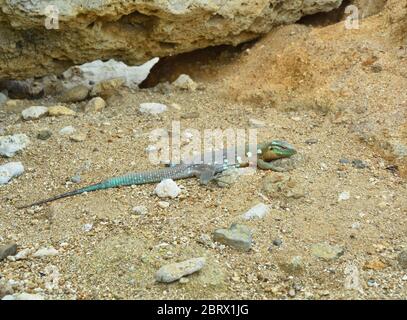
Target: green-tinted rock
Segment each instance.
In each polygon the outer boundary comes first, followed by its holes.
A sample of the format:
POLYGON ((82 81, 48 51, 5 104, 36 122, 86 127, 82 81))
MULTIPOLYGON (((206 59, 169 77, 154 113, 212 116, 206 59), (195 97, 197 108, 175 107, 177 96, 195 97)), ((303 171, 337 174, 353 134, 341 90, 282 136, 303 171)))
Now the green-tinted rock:
POLYGON ((252 241, 252 235, 250 230, 247 226, 239 224, 232 224, 229 229, 219 229, 215 231, 213 236, 214 240, 218 242, 232 247, 244 251, 249 251, 251 247, 252 241))
POLYGON ((344 254, 344 250, 342 247, 334 245, 334 246, 324 243, 319 243, 311 246, 311 252, 314 256, 322 259, 327 261, 336 259, 343 255, 344 254))

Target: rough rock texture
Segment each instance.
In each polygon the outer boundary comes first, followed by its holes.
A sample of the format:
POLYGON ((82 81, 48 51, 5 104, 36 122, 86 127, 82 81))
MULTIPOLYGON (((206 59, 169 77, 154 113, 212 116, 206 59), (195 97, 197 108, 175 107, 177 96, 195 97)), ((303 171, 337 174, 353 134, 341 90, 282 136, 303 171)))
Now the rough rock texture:
POLYGON ((257 37, 269 31, 276 25, 295 22, 303 16, 333 9, 341 4, 342 0, 297 1, 263 0, 254 1, 236 0, 213 0, 209 1, 195 0, 160 1, 142 0, 129 1, 119 0, 96 0, 92 1, 78 0, 67 1, 61 0, 52 1, 53 7, 47 7, 50 2, 45 0, 0 0, 0 73, 2 78, 28 78, 58 71, 62 72, 69 66, 99 59, 115 58, 130 64, 137 64, 156 56, 166 56, 205 47, 222 44, 237 44, 257 37), (46 29, 46 25, 53 27, 57 25, 50 23, 51 12, 59 10, 58 29, 46 29))

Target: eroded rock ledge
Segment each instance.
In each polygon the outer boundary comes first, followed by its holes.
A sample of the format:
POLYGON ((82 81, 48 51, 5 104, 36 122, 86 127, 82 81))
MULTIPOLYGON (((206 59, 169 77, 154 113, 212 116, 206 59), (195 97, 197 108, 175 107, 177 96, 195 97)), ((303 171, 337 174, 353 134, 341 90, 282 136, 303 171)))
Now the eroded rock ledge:
MULTIPOLYGON (((47 8, 50 2, 45 0, 0 0, 0 78, 26 78, 60 72, 72 65, 94 60, 114 58, 130 64, 138 64, 156 56, 167 56, 210 46, 224 44, 235 45, 255 38, 269 31, 276 25, 295 22, 305 15, 328 11, 340 6, 343 0, 323 0, 307 1, 289 0, 285 1, 277 0, 140 0, 129 1, 121 0, 73 0, 69 1, 61 0, 52 1, 52 5, 59 10, 59 29, 46 29, 47 8)), ((48 7, 48 17, 52 10, 48 7)))

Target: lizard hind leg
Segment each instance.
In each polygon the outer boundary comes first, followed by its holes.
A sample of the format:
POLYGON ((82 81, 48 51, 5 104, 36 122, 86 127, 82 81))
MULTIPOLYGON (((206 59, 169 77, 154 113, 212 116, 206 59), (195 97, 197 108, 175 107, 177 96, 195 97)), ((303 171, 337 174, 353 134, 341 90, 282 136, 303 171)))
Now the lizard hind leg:
POLYGON ((195 168, 195 175, 199 178, 200 184, 204 185, 208 185, 209 183, 210 182, 216 178, 216 169, 214 166, 208 165, 200 165, 195 168))

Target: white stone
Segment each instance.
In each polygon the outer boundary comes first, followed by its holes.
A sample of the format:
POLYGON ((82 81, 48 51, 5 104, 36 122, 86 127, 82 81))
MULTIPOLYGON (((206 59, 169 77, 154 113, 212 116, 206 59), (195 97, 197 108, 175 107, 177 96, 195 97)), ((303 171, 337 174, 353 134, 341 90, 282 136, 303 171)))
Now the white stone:
POLYGON ((143 206, 135 206, 134 208, 133 206, 132 212, 135 214, 140 215, 144 215, 148 214, 148 210, 147 207, 143 206))
POLYGON ((10 162, 0 166, 0 185, 3 185, 8 183, 11 179, 20 175, 24 172, 24 167, 21 162, 10 162))
POLYGON ((169 283, 180 279, 185 276, 189 275, 196 272, 200 270, 204 267, 206 262, 205 258, 201 257, 187 260, 179 263, 175 263, 163 266, 157 271, 155 275, 155 279, 159 282, 169 283))
POLYGON ((270 211, 271 210, 270 206, 266 205, 262 203, 260 203, 253 207, 245 213, 243 214, 243 218, 246 220, 257 219, 261 219, 265 217, 270 211))
POLYGON ((59 251, 52 247, 48 248, 42 248, 36 251, 33 255, 34 257, 39 258, 50 256, 53 256, 58 255, 59 251))
POLYGON ((145 150, 147 153, 152 153, 157 151, 159 149, 154 145, 148 145, 145 150))
POLYGON ((22 116, 24 120, 33 120, 38 119, 43 116, 45 116, 48 112, 48 108, 44 106, 32 106, 22 111, 22 116))
POLYGON ((62 135, 69 135, 73 134, 76 130, 73 126, 68 126, 63 128, 58 132, 62 135))
POLYGON ((139 108, 140 112, 145 113, 154 114, 159 114, 164 112, 167 110, 167 106, 163 104, 157 103, 141 103, 139 108))
POLYGON ((27 258, 29 254, 30 255, 33 251, 33 249, 27 248, 25 249, 24 249, 18 252, 14 257, 16 261, 21 260, 23 260, 27 258))
POLYGON ((16 135, 8 136, 4 136, 0 137, 0 155, 7 157, 12 157, 14 156, 16 152, 20 151, 26 147, 29 143, 29 138, 24 134, 14 134, 16 135))
POLYGON ((338 201, 346 201, 350 199, 350 193, 346 191, 345 191, 341 193, 338 198, 338 201))
POLYGON ((78 85, 82 85, 89 86, 89 82, 96 84, 102 81, 120 78, 124 78, 128 87, 133 88, 137 87, 142 82, 146 79, 149 74, 151 69, 159 60, 159 58, 154 58, 139 66, 129 66, 122 62, 112 59, 106 62, 98 60, 78 66, 73 66, 63 73, 64 79, 64 88, 69 89, 78 85))
POLYGON ((256 128, 264 128, 266 126, 265 122, 261 121, 262 120, 253 119, 249 119, 249 124, 250 122, 251 127, 256 128))
POLYGON ((176 182, 171 179, 165 179, 157 185, 154 191, 157 196, 161 198, 176 198, 181 192, 181 190, 176 183, 176 182))
POLYGON ((84 225, 82 229, 83 229, 84 232, 89 232, 93 229, 93 225, 92 223, 88 223, 84 225))
POLYGON ((60 273, 58 267, 54 265, 48 265, 45 269, 46 278, 44 279, 45 285, 46 290, 51 291, 52 291, 59 288, 60 273))
POLYGON ((169 207, 170 205, 170 203, 165 201, 159 201, 158 204, 159 207, 163 209, 165 209, 169 207))
POLYGON ((171 84, 180 89, 194 91, 197 89, 197 84, 192 80, 190 76, 185 74, 182 74, 171 84))
POLYGON ((7 295, 2 298, 2 300, 44 300, 43 296, 36 294, 22 293, 18 293, 20 294, 7 295))

